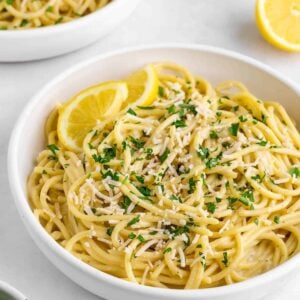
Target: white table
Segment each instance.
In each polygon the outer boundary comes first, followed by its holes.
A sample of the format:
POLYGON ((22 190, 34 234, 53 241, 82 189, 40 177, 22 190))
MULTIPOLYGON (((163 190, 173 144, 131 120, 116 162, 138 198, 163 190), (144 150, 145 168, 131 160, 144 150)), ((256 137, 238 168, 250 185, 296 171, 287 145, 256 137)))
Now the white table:
MULTIPOLYGON (((194 43, 204 44, 222 47, 240 52, 262 61, 283 73, 300 84, 300 54, 290 54, 279 51, 267 44, 260 36, 254 23, 254 0, 144 0, 128 20, 107 37, 95 44, 77 52, 52 59, 34 62, 10 64, 0 64, 0 215, 0 280, 5 280, 18 288, 32 300, 85 300, 100 299, 76 285, 62 274, 49 262, 35 245, 24 228, 17 213, 8 185, 6 166, 7 147, 11 131, 19 114, 27 102, 38 89, 52 78, 67 68, 78 62, 100 53, 125 47, 144 44, 171 42, 194 43)), ((300 269, 299 274, 282 292, 264 299, 273 300, 286 299, 291 300, 300 298, 300 269)))

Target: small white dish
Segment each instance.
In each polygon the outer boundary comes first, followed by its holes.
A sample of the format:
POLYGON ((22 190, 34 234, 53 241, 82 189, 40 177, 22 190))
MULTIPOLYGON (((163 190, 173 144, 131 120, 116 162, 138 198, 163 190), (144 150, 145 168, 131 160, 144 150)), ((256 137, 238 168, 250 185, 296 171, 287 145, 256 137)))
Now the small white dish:
POLYGON ((27 299, 23 294, 13 287, 7 283, 2 281, 0 281, 0 299, 3 300, 27 300, 27 299))
POLYGON ((269 67, 257 61, 245 56, 225 50, 207 46, 185 45, 163 45, 161 46, 152 46, 129 49, 102 55, 81 63, 62 73, 44 87, 31 99, 19 118, 11 137, 8 154, 8 168, 10 185, 18 210, 27 229, 36 243, 53 264, 78 284, 93 293, 110 300, 128 299, 135 300, 151 300, 155 299, 164 300, 178 299, 183 300, 257 300, 269 293, 281 287, 300 268, 300 254, 272 270, 261 275, 240 283, 215 288, 194 290, 172 290, 142 286, 130 283, 102 272, 80 261, 69 253, 53 240, 35 218, 28 204, 26 186, 27 176, 31 171, 38 152, 44 147, 43 130, 46 118, 56 103, 65 101, 83 88, 103 81, 121 78, 136 69, 141 67, 150 62, 168 60, 184 65, 196 74, 202 75, 214 84, 229 79, 242 81, 252 93, 263 99, 280 101, 292 117, 300 124, 300 87, 269 67))
POLYGON ((66 23, 38 28, 22 30, 0 30, 0 62, 15 62, 35 60, 47 58, 67 53, 83 47, 93 42, 111 32, 116 26, 127 18, 136 7, 140 0, 114 0, 102 8, 88 15, 66 23))

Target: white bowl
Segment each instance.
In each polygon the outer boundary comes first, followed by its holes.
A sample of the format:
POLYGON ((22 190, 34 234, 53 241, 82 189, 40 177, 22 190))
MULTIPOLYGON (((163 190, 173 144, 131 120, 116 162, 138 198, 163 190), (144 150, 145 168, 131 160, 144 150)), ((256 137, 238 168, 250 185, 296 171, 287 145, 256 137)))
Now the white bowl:
POLYGON ((250 58, 228 51, 207 46, 164 45, 164 46, 143 47, 111 53, 99 56, 79 64, 61 74, 44 87, 27 105, 16 125, 10 141, 8 157, 8 166, 10 186, 19 212, 31 236, 50 261, 66 275, 83 287, 93 293, 108 299, 118 300, 121 298, 135 300, 148 300, 157 299, 162 300, 173 299, 190 300, 194 299, 201 300, 223 300, 258 299, 284 284, 300 265, 300 255, 297 255, 285 263, 266 273, 243 282, 221 287, 197 290, 170 290, 136 285, 117 278, 97 270, 72 256, 51 238, 35 218, 27 202, 26 181, 28 175, 31 171, 37 154, 44 147, 43 130, 46 117, 57 102, 66 100, 82 89, 86 87, 102 81, 121 78, 130 72, 150 62, 165 60, 171 60, 184 65, 193 72, 204 76, 214 84, 224 80, 233 79, 242 81, 256 95, 264 99, 275 99, 283 104, 294 119, 300 122, 300 88, 289 80, 268 67, 250 58))
POLYGON ((102 8, 88 15, 70 22, 60 24, 51 26, 47 26, 39 28, 22 30, 0 30, 0 62, 10 62, 27 61, 47 58, 67 53, 76 50, 89 44, 104 36, 114 29, 118 24, 125 20, 136 7, 140 0, 114 0, 102 8))
POLYGON ((23 294, 13 287, 7 283, 2 281, 0 281, 0 299, 5 300, 25 300, 27 299, 23 294))

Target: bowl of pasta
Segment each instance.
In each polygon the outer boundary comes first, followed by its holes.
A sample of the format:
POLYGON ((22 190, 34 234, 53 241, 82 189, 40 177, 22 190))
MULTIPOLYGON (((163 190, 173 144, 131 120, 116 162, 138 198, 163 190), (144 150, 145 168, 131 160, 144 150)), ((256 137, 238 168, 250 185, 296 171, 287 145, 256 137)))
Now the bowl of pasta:
POLYGON ((93 42, 111 32, 118 24, 122 22, 128 17, 138 4, 139 0, 96 0, 72 1, 63 1, 25 0, 21 1, 15 0, 0 1, 0 61, 5 62, 12 62, 36 60, 47 58, 67 53, 83 47, 93 42))
POLYGON ((300 91, 298 86, 272 69, 252 59, 233 52, 207 46, 187 45, 163 45, 128 49, 95 57, 64 72, 44 87, 27 105, 15 127, 9 144, 8 169, 11 189, 19 212, 32 238, 52 263, 65 274, 84 288, 107 299, 191 299, 258 299, 284 284, 300 266, 300 140, 296 125, 299 121, 300 91))

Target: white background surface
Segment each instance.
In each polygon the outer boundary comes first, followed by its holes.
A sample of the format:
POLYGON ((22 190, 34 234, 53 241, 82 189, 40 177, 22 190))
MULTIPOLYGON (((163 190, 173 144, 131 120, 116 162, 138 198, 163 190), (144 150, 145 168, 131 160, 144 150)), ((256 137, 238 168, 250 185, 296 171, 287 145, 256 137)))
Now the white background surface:
MULTIPOLYGON (((254 21, 254 0, 143 0, 129 19, 108 36, 97 43, 77 52, 56 58, 36 62, 9 64, 0 64, 0 279, 8 282, 21 290, 31 300, 70 300, 87 300, 100 299, 77 286, 52 266, 33 243, 20 220, 15 208, 8 184, 6 165, 7 148, 10 134, 19 114, 27 102, 40 87, 62 71, 78 62, 100 53, 135 45, 170 42, 193 43, 206 44, 230 49, 253 57, 275 68, 300 84, 300 54, 291 54, 282 52, 269 45, 262 39, 257 31, 254 21)), ((300 269, 293 281, 283 290, 265 298, 267 300, 286 300, 300 299, 300 269)))

